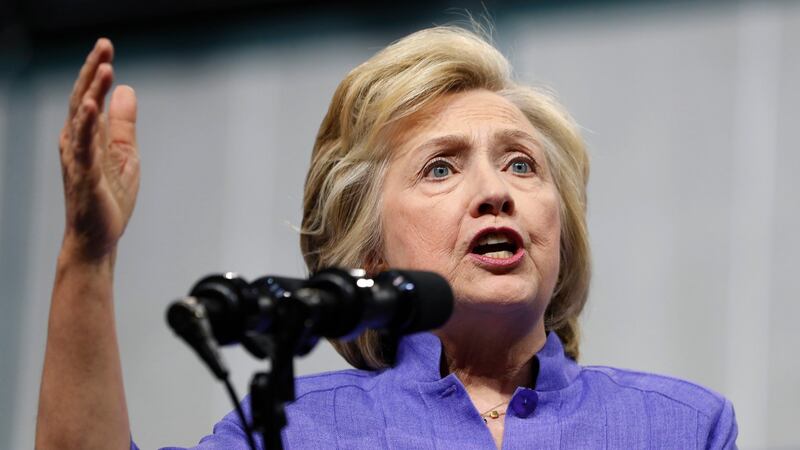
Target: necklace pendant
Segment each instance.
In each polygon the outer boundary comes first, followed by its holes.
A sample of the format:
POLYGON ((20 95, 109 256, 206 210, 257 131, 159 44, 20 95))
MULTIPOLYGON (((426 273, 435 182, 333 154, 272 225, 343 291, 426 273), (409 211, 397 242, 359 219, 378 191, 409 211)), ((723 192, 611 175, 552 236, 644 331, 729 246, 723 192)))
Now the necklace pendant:
POLYGON ((492 410, 488 415, 490 418, 495 419, 499 418, 499 414, 497 410, 492 410))

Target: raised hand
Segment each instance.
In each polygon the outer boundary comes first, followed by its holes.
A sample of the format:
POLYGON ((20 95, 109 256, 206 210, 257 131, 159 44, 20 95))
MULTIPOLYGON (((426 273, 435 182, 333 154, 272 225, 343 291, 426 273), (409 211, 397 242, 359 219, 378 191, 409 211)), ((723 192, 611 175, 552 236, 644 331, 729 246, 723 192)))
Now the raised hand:
POLYGON ((133 211, 139 186, 139 159, 135 132, 137 108, 136 97, 133 89, 127 86, 119 86, 113 91, 107 114, 104 110, 104 102, 113 80, 113 46, 108 39, 100 38, 88 56, 74 85, 69 104, 69 111, 59 142, 66 206, 66 227, 62 251, 86 262, 97 262, 113 253, 133 211))
POLYGON ((113 301, 113 278, 116 245, 130 218, 136 199, 139 182, 139 162, 135 136, 136 96, 130 87, 120 86, 113 92, 107 114, 102 107, 113 80, 113 47, 108 39, 100 39, 88 56, 75 83, 69 104, 69 113, 59 140, 66 208, 66 226, 63 244, 57 263, 50 313, 37 420, 35 448, 131 449, 130 434, 119 353, 116 337, 113 301))

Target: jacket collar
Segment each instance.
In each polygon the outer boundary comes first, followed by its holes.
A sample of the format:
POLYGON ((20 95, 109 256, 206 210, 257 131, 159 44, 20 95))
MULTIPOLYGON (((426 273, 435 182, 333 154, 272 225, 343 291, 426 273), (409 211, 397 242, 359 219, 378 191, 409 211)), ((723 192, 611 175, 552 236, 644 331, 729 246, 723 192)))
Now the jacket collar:
MULTIPOLYGON (((440 339, 433 334, 425 332, 403 337, 399 344, 395 369, 403 375, 401 379, 411 381, 437 381, 441 379, 440 366, 442 347, 440 339)), ((539 370, 535 385, 537 391, 553 391, 563 389, 570 385, 580 372, 580 366, 573 360, 567 357, 564 352, 563 345, 555 332, 550 332, 543 348, 536 354, 539 364, 539 370)))

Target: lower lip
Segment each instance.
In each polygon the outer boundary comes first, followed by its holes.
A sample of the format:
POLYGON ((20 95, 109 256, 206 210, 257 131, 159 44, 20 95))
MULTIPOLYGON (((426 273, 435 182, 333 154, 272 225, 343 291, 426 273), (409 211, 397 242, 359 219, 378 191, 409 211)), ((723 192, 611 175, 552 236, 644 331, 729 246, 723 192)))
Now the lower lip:
POLYGON ((513 268, 519 265, 525 253, 524 249, 520 248, 515 254, 508 258, 494 258, 483 255, 472 253, 469 256, 479 263, 479 265, 486 266, 492 268, 497 268, 504 269, 513 268))

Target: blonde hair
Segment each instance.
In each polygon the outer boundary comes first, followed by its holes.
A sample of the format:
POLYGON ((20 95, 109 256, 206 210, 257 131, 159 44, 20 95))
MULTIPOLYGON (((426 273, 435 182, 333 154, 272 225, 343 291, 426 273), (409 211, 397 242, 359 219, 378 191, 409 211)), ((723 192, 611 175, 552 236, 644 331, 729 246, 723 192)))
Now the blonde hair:
MULTIPOLYGON (((579 353, 578 317, 587 299, 590 276, 590 254, 586 221, 586 187, 589 169, 588 157, 576 125, 567 112, 545 91, 517 84, 512 79, 510 65, 503 55, 479 34, 458 27, 442 26, 416 32, 390 45, 351 71, 339 85, 317 135, 305 187, 301 233, 301 247, 308 269, 312 273, 329 266, 374 268, 382 256, 381 199, 382 181, 390 158, 386 136, 390 126, 420 110, 445 94, 483 88, 496 93, 516 104, 539 132, 561 200, 561 232, 559 277, 545 315, 545 328, 559 335, 569 356, 577 360, 579 353)), ((367 330, 353 342, 332 342, 338 351, 354 368, 377 369, 389 365, 388 345, 377 332, 367 330)))

